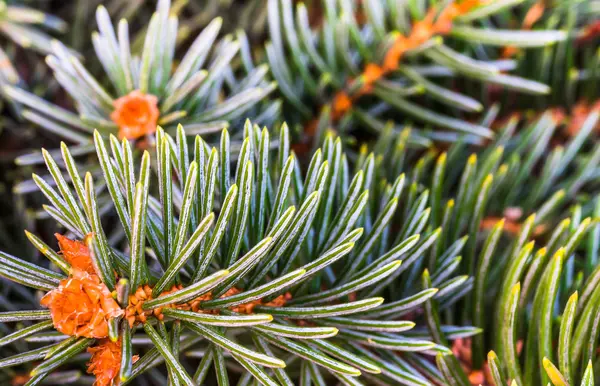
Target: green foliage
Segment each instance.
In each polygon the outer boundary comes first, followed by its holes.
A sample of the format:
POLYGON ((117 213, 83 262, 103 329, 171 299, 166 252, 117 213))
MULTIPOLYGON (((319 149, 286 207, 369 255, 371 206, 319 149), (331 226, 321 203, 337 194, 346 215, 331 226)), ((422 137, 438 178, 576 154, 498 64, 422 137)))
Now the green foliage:
MULTIPOLYGON (((28 107, 23 112, 24 118, 62 138, 79 145, 74 151, 78 154, 87 154, 93 149, 89 146, 94 129, 98 129, 104 136, 117 132, 119 126, 110 118, 116 99, 134 90, 156 96, 160 113, 158 123, 169 132, 174 132, 177 122, 185 123, 191 134, 217 132, 249 111, 275 88, 266 78, 267 68, 263 65, 256 66, 249 55, 250 51, 245 35, 241 31, 234 39, 231 35, 217 41, 217 36, 223 22, 220 18, 215 19, 199 34, 174 71, 175 51, 178 34, 178 18, 169 14, 170 0, 160 0, 148 26, 141 51, 132 53, 127 20, 120 20, 118 27, 113 26, 106 9, 102 6, 97 9, 96 18, 99 30, 92 37, 97 59, 102 65, 109 81, 107 85, 93 77, 78 58, 63 45, 56 41, 52 42, 47 63, 53 70, 55 78, 73 99, 76 112, 70 111, 43 100, 28 92, 14 87, 5 87, 5 91, 11 99, 28 107), (233 72, 231 62, 239 52, 242 56, 242 69, 238 80, 233 72)), ((269 104, 251 114, 262 124, 270 123, 277 117, 278 105, 269 104)), ((20 159, 21 164, 41 161, 38 157, 20 159)))
POLYGON ((285 115, 303 124, 318 116, 318 134, 334 122, 342 133, 353 129, 380 133, 389 119, 400 127, 408 119, 426 127, 433 126, 434 130, 412 129, 411 134, 416 137, 455 141, 458 134, 468 133, 473 142, 494 136, 487 126, 470 122, 466 116, 455 118, 456 112, 480 112, 484 106, 475 98, 453 90, 456 84, 463 84, 465 78, 487 85, 496 85, 534 95, 547 94, 551 89, 544 84, 505 73, 515 68, 516 64, 513 60, 499 60, 499 47, 510 45, 527 48, 549 46, 566 38, 566 34, 553 28, 541 31, 515 31, 508 29, 493 29, 493 17, 504 18, 518 2, 510 1, 481 6, 456 18, 449 32, 443 37, 434 33, 431 38, 417 45, 401 44, 409 49, 393 69, 375 82, 370 93, 355 101, 342 117, 335 117, 336 97, 341 92, 351 96, 360 95, 360 91, 369 81, 365 68, 372 63, 385 67, 386 56, 400 35, 410 37, 418 23, 424 23, 428 12, 435 9, 439 18, 446 4, 441 2, 385 1, 322 1, 323 19, 318 29, 310 29, 307 7, 300 2, 294 12, 291 0, 268 0, 270 40, 265 49, 271 71, 279 86, 279 90, 288 102, 285 115))
MULTIPOLYGON (((573 108, 575 104, 582 101, 593 102, 598 98, 598 62, 600 58, 600 53, 598 49, 597 38, 589 34, 593 29, 593 25, 597 22, 600 12, 595 1, 569 1, 565 2, 544 2, 545 9, 543 15, 532 27, 537 30, 556 29, 567 31, 567 38, 556 45, 518 53, 515 58, 517 62, 517 73, 528 78, 546 84, 552 88, 552 92, 547 95, 534 98, 523 95, 508 95, 501 99, 505 109, 521 108, 523 104, 536 109, 548 106, 556 106, 567 110, 573 108)), ((508 14, 497 21, 503 26, 513 22, 512 15, 508 14)), ((526 2, 527 8, 532 6, 534 2, 526 2)), ((524 17, 526 8, 519 14, 524 17)))
MULTIPOLYGON (((159 352, 149 350, 132 367, 130 379, 145 371, 147 364, 166 361, 170 374, 185 383, 192 382, 160 330, 170 333, 183 326, 182 333, 202 336, 203 342, 194 345, 194 352, 211 352, 215 370, 224 369, 224 361, 234 360, 256 378, 271 382, 294 379, 300 372, 302 379, 350 378, 363 374, 388 382, 427 384, 426 377, 439 377, 418 355, 450 352, 441 344, 431 342, 419 332, 410 333, 415 324, 396 318, 420 307, 434 296, 456 298, 449 289, 461 285, 454 280, 435 278, 436 286, 420 291, 411 289, 409 280, 403 291, 389 291, 390 302, 383 304, 382 296, 392 280, 422 266, 425 252, 431 247, 441 231, 424 231, 429 212, 420 198, 406 217, 397 210, 404 190, 404 174, 391 183, 379 184, 372 154, 351 169, 339 139, 329 136, 315 154, 304 173, 289 147, 287 126, 283 125, 278 139, 271 141, 269 132, 247 122, 244 131, 244 140, 231 170, 229 132, 222 132, 220 150, 211 147, 199 136, 189 151, 185 131, 180 127, 175 140, 159 129, 154 161, 148 152, 144 152, 138 174, 130 162, 131 144, 110 138, 111 154, 97 132, 95 137, 97 154, 111 200, 107 209, 116 212, 122 226, 105 229, 97 217, 101 208, 91 174, 87 173, 83 181, 67 146, 61 147, 66 173, 64 177, 50 153, 43 153, 57 188, 35 178, 51 205, 44 206, 49 215, 80 239, 87 234, 96 272, 109 289, 117 288, 114 273, 132 289, 149 284, 157 298, 144 304, 146 311, 189 300, 211 292, 213 299, 199 303, 202 309, 220 311, 217 315, 165 308, 166 326, 150 317, 143 329, 159 352), (251 315, 237 314, 232 308, 262 298, 251 315), (283 306, 269 306, 267 300, 289 291, 292 298, 283 306), (184 288, 166 296, 161 293, 175 283, 182 283, 184 288), (406 352, 407 360, 389 356, 389 352, 406 352), (402 232, 395 235, 392 224, 406 224, 402 232), (278 143, 278 156, 270 155, 271 143, 278 143), (234 286, 242 292, 227 295, 234 286), (231 353, 232 357, 223 357, 221 349, 231 353), (156 175, 149 169, 154 163, 156 175)), ((52 290, 64 276, 4 253, 0 273, 10 279, 44 291, 52 290)), ((51 356, 34 371, 41 377, 93 343, 81 337, 57 357, 51 356)), ((3 313, 8 320, 48 319, 49 313, 3 313)), ((469 336, 478 331, 443 326, 443 334, 469 336)), ((33 243, 60 266, 67 263, 41 243, 33 243)), ((53 325, 42 322, 18 334, 34 334, 53 325)), ((30 359, 6 359, 5 365, 15 366, 30 359)), ((190 349, 182 342, 180 350, 190 349)))
MULTIPOLYGON (((481 370, 483 385, 593 385, 599 379, 600 269, 600 164, 598 94, 598 1, 496 0, 482 5, 465 1, 283 0, 195 3, 106 0, 59 7, 55 13, 71 23, 1 2, 0 31, 18 44, 49 54, 45 64, 28 58, 25 66, 1 66, 0 79, 5 100, 16 108, 4 113, 0 163, 18 153, 18 170, 1 173, 0 186, 7 190, 20 176, 34 174, 13 187, 15 193, 39 193, 47 201, 40 211, 36 194, 14 196, 0 189, 2 215, 0 224, 0 342, 0 384, 12 384, 22 375, 26 384, 93 384, 93 377, 84 374, 84 351, 120 340, 117 374, 119 384, 316 385, 471 385, 481 370), (77 272, 47 237, 57 229, 70 238, 84 241, 99 281, 123 314, 107 320, 107 340, 61 334, 52 312, 38 307, 41 296, 60 287, 77 272), (135 91, 156 98, 159 126, 128 140, 113 115, 121 101, 135 91), (41 33, 36 26, 72 34, 63 44, 41 33), (29 126, 44 129, 33 139, 29 126), (30 151, 42 142, 51 150, 30 151), (68 98, 55 92, 56 81, 68 98), (46 65, 55 73, 49 80, 46 65)), ((29 54, 2 47, 0 61, 29 54)))
MULTIPOLYGON (((13 5, 12 2, 2 1, 0 4, 0 31, 5 37, 14 43, 24 48, 30 48, 41 53, 47 54, 51 51, 49 49, 52 38, 44 30, 64 33, 67 27, 66 23, 60 19, 54 16, 46 14, 38 10, 20 5, 13 5)), ((20 77, 5 48, 0 48, 0 60, 3 63, 0 69, 0 85, 10 84, 15 85, 20 82, 20 77)))
MULTIPOLYGON (((376 167, 391 176, 404 172, 407 176, 409 202, 418 202, 419 196, 430 212, 429 229, 441 226, 441 232, 421 267, 428 270, 421 280, 426 289, 430 274, 436 287, 436 278, 456 274, 457 286, 449 285, 449 296, 425 306, 425 321, 432 337, 439 343, 447 344, 441 332, 445 323, 470 325, 485 332, 472 337, 472 362, 468 364, 477 370, 482 367, 487 349, 495 349, 503 365, 498 365, 504 379, 514 379, 524 362, 537 371, 542 368, 544 355, 552 360, 547 345, 538 357, 536 350, 532 356, 517 355, 514 350, 505 352, 502 347, 508 347, 504 336, 526 337, 539 336, 538 330, 553 331, 552 324, 541 327, 540 317, 530 315, 528 305, 533 304, 535 294, 552 295, 539 282, 557 250, 564 249, 563 265, 567 265, 560 279, 560 304, 565 304, 564 293, 571 293, 581 287, 582 282, 592 282, 597 261, 596 227, 597 199, 591 200, 589 194, 597 198, 598 177, 597 135, 593 130, 599 119, 597 112, 589 114, 579 133, 561 146, 549 148, 562 129, 548 112, 532 120, 512 119, 501 125, 495 140, 481 150, 463 140, 457 142, 442 153, 410 147, 408 129, 396 137, 390 124, 373 146, 378 162, 376 167), (511 290, 520 281, 522 294, 515 305, 511 290), (455 298, 465 294, 469 295, 454 305, 455 298), (511 329, 511 319, 520 328, 511 329), (515 314, 510 307, 518 307, 521 311, 515 314), (512 373, 507 373, 511 365, 517 366, 512 373), (578 202, 587 204, 568 208, 578 202)), ((438 366, 449 384, 464 385, 467 377, 452 355, 438 357, 438 366)), ((395 282, 390 288, 416 282, 419 269, 395 282)), ((558 317, 553 308, 545 308, 546 321, 558 317)), ((544 384, 536 378, 521 382, 517 380, 517 385, 544 384)), ((490 109, 484 120, 490 124, 498 110, 490 109)), ((589 325, 580 329, 580 334, 591 334, 589 325)), ((555 335, 547 335, 546 342, 556 341, 555 335)), ((360 160, 366 153, 362 150, 357 156, 360 160)), ((532 345, 525 343, 525 350, 532 345)))

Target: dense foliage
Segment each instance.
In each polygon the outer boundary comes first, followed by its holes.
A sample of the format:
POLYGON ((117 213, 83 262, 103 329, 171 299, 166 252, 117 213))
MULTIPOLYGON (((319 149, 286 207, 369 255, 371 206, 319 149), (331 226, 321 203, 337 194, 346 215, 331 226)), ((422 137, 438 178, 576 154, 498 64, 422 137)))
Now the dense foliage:
POLYGON ((401 385, 588 386, 600 381, 600 189, 600 3, 596 0, 267 0, 190 2, 177 0, 78 0, 71 2, 0 1, 0 85, 2 92, 0 143, 0 383, 13 386, 46 384, 63 385, 401 385))

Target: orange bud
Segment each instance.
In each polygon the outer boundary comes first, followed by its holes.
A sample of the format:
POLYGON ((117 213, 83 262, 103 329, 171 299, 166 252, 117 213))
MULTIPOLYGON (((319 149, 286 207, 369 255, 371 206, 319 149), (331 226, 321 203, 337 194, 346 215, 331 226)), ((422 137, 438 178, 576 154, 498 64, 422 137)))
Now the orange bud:
MULTIPOLYGON (((120 338, 116 343, 108 339, 102 339, 97 346, 90 347, 86 350, 93 355, 87 365, 87 373, 96 375, 96 380, 93 386, 108 386, 119 383, 113 383, 114 380, 118 375, 120 371, 122 347, 122 342, 120 338)), ((132 359, 134 364, 139 358, 136 354, 132 359)))
MULTIPOLYGON (((586 101, 580 101, 573 107, 570 121, 566 129, 567 133, 571 136, 575 136, 581 129, 589 114, 595 111, 600 111, 600 101, 596 101, 595 103, 590 103, 586 101)), ((595 128, 594 128, 597 132, 600 131, 600 123, 597 123, 595 128)))
POLYGON ((81 336, 91 338, 106 338, 108 334, 108 323, 109 319, 123 315, 123 311, 112 297, 110 292, 97 275, 86 272, 77 268, 73 268, 70 277, 61 281, 59 287, 49 292, 41 299, 40 304, 45 307, 50 309, 54 327, 59 331, 67 335, 81 336))
POLYGON ((76 240, 72 240, 60 234, 56 233, 55 236, 57 239, 64 258, 73 268, 77 268, 90 274, 95 274, 95 272, 91 259, 88 247, 83 242, 76 240))
POLYGON ((136 90, 112 102, 115 109, 109 117, 119 126, 119 138, 136 139, 155 132, 159 115, 159 111, 157 106, 158 98, 152 95, 144 94, 138 90, 136 90))
POLYGON ((404 36, 400 35, 396 39, 394 43, 388 50, 386 54, 384 59, 384 63, 383 67, 386 72, 394 70, 398 68, 398 64, 407 49, 408 41, 404 36))
POLYGON ((342 91, 337 94, 334 98, 333 103, 332 113, 334 117, 339 118, 345 114, 352 106, 352 101, 346 93, 342 91))
POLYGON ((366 67, 363 76, 364 74, 364 80, 365 84, 372 84, 383 76, 384 72, 383 68, 373 63, 369 63, 366 67))
POLYGON ((529 9, 525 16, 523 23, 523 29, 530 30, 533 26, 543 15, 545 9, 545 5, 542 1, 538 1, 529 9))

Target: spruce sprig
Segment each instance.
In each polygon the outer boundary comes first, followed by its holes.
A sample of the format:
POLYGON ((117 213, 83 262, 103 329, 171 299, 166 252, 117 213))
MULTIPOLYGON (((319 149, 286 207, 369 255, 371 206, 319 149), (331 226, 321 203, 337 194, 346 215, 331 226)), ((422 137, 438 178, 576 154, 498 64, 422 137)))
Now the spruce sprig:
MULTIPOLYGON (((387 170, 391 174, 410 171, 409 165, 416 165, 411 173, 411 191, 430 189, 431 226, 442 226, 442 232, 428 259, 428 272, 422 275, 423 289, 427 290, 432 277, 443 276, 449 271, 456 275, 468 275, 467 296, 454 307, 446 301, 430 302, 424 311, 430 333, 436 342, 449 345, 441 334, 447 321, 461 320, 460 324, 484 330, 470 339, 470 359, 461 358, 473 371, 496 365, 499 380, 513 379, 516 385, 546 384, 548 379, 555 383, 559 373, 570 372, 570 384, 577 384, 583 376, 589 378, 588 357, 582 358, 584 343, 569 343, 565 334, 579 334, 571 342, 589 342, 589 347, 595 347, 595 329, 580 308, 562 317, 553 305, 566 306, 568 294, 578 291, 586 292, 584 304, 591 310, 598 304, 591 297, 596 282, 598 210, 596 189, 598 185, 597 173, 600 163, 597 154, 597 135, 593 130, 599 119, 597 112, 589 114, 577 135, 558 147, 550 148, 564 126, 549 111, 532 120, 511 119, 501 126, 496 139, 485 148, 469 155, 469 143, 457 142, 443 153, 407 151, 409 135, 406 131, 394 141, 390 126, 374 146, 383 163, 397 166, 387 170), (552 327, 556 318, 574 318, 583 322, 565 321, 562 326, 563 346, 575 347, 568 356, 559 349, 559 355, 551 348, 557 337, 552 327), (517 340, 522 340, 523 352, 517 353, 517 340), (486 359, 484 353, 491 349, 496 353, 486 359), (561 370, 554 371, 551 363, 557 363, 561 370), (439 308, 452 310, 448 313, 440 312, 439 308), (450 258, 440 257, 441 252, 450 258), (535 313, 536 304, 540 313, 535 313)), ((438 366, 447 384, 468 385, 467 376, 454 355, 438 355, 438 366)), ((493 122, 494 110, 486 118, 493 122)))
MULTIPOLYGON (((22 89, 7 86, 4 90, 11 99, 26 106, 23 116, 31 122, 70 142, 79 145, 73 150, 77 154, 88 154, 94 150, 90 145, 95 128, 104 136, 115 134, 132 139, 142 138, 154 132, 157 124, 163 126, 167 132, 174 133, 177 121, 186 124, 189 134, 206 134, 218 132, 232 121, 251 111, 258 123, 271 124, 277 116, 278 105, 269 103, 254 109, 276 86, 267 79, 267 67, 252 62, 248 40, 243 32, 221 39, 217 38, 223 22, 220 18, 214 19, 195 39, 177 66, 176 45, 178 34, 178 18, 170 13, 170 0, 159 0, 156 11, 149 22, 141 52, 132 51, 127 20, 121 19, 117 25, 113 25, 106 9, 100 5, 95 15, 99 31, 92 36, 96 57, 104 69, 108 82, 93 76, 78 57, 56 40, 49 44, 50 53, 46 61, 53 71, 56 79, 72 98, 75 111, 59 107, 22 89), (232 70, 232 60, 243 53, 240 71, 232 70), (130 117, 134 110, 141 116, 130 117)), ((20 165, 43 161, 38 155, 19 159, 20 165)))
POLYGON ((399 124, 409 119, 434 128, 432 132, 421 129, 411 130, 416 138, 457 139, 456 133, 470 135, 474 141, 493 137, 493 132, 486 126, 472 122, 463 116, 456 117, 456 112, 480 112, 483 107, 477 99, 452 89, 459 79, 471 79, 486 85, 496 85, 536 95, 549 93, 550 88, 544 84, 504 73, 516 67, 512 60, 499 60, 498 48, 508 45, 525 48, 550 46, 566 38, 565 32, 551 29, 539 31, 481 28, 479 24, 498 14, 505 14, 519 2, 510 1, 482 3, 471 1, 440 3, 383 1, 321 1, 324 16, 318 27, 311 28, 306 6, 300 2, 294 11, 291 0, 270 0, 268 4, 270 40, 265 47, 271 71, 287 104, 284 113, 303 125, 305 134, 317 137, 317 144, 328 126, 334 124, 343 132, 361 128, 375 133, 382 132, 387 119, 399 124), (497 50, 487 55, 478 55, 484 46, 497 50), (442 107, 451 114, 440 112, 442 107))
MULTIPOLYGON (((67 146, 61 147, 66 173, 56 168, 58 160, 44 152, 56 188, 40 184, 50 203, 45 210, 77 238, 85 240, 94 273, 120 306, 107 321, 107 335, 129 357, 123 357, 119 370, 121 379, 128 382, 159 362, 165 361, 170 377, 188 385, 201 383, 212 363, 219 379, 231 360, 246 369, 253 377, 268 384, 288 383, 294 379, 339 379, 360 384, 360 374, 410 384, 429 384, 421 355, 450 352, 443 345, 432 342, 418 332, 410 333, 415 324, 397 317, 419 309, 433 296, 448 298, 459 283, 438 277, 428 290, 393 294, 393 302, 382 305, 389 281, 409 269, 418 269, 425 254, 441 231, 425 232, 428 214, 421 199, 406 218, 397 209, 406 179, 402 174, 392 183, 376 185, 373 154, 352 172, 339 138, 328 136, 304 172, 290 148, 287 126, 282 126, 277 157, 271 156, 271 133, 247 122, 241 148, 232 166, 229 131, 222 132, 220 149, 212 148, 198 135, 190 145, 181 126, 175 140, 159 128, 154 159, 145 151, 138 171, 130 162, 131 144, 111 138, 111 153, 99 133, 95 134, 96 150, 110 196, 110 209, 115 211, 121 225, 110 231, 100 223, 95 183, 89 172, 82 179, 67 146), (184 370, 180 353, 188 350, 213 353, 201 362, 194 378, 184 370), (130 344, 134 331, 143 332, 155 346, 134 363, 130 356, 142 349, 130 344), (416 365, 406 365, 389 352, 404 352, 416 365), (405 218, 406 229, 395 235, 396 215, 405 218), (416 366, 424 375, 406 370, 406 366, 416 366)), ((58 273, 2 253, 1 275, 51 294, 81 275, 61 256, 38 242, 36 247, 65 271, 58 273)), ((81 351, 105 346, 101 337, 83 335, 44 348, 47 358, 32 371, 36 382, 81 351)), ((11 320, 45 319, 22 334, 32 335, 57 325, 57 314, 33 311, 1 314, 11 320)), ((6 358, 0 364, 11 367, 39 357, 32 354, 6 358)), ((469 336, 479 331, 443 327, 447 336, 469 336)))

